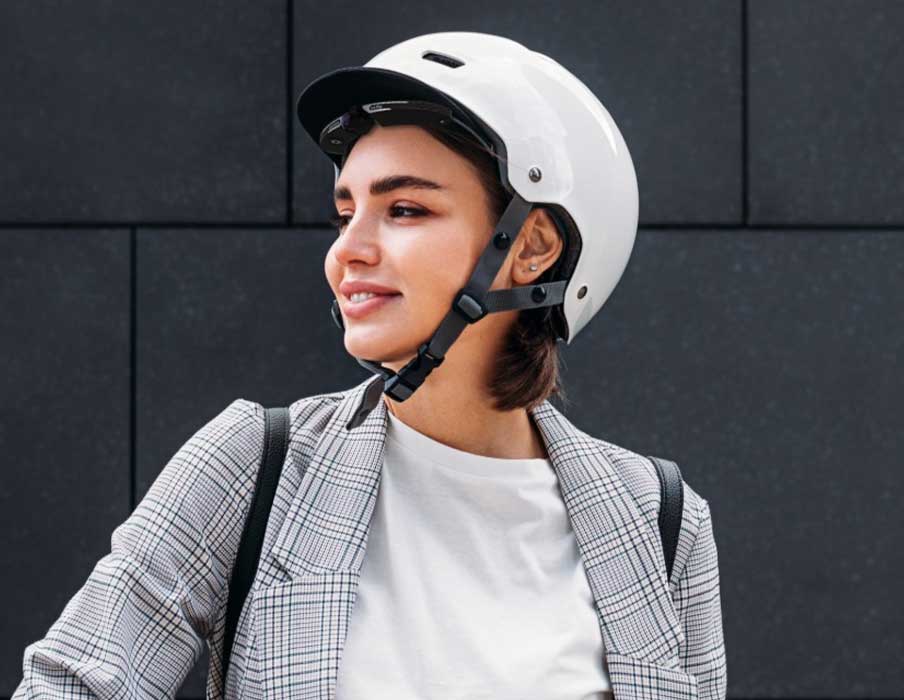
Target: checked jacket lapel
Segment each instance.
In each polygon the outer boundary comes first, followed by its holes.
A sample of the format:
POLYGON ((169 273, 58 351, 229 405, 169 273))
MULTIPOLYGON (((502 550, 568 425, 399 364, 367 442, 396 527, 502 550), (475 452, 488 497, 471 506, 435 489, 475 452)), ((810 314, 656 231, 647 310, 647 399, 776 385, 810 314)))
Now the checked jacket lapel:
MULTIPOLYGON (((300 484, 270 552, 288 577, 259 590, 254 601, 266 698, 303 698, 333 700, 339 662, 354 603, 382 469, 387 422, 385 405, 381 399, 359 426, 347 431, 346 425, 381 378, 373 377, 343 393, 308 463, 296 465, 302 474, 300 484)), ((606 662, 616 699, 689 700, 697 697, 696 678, 679 668, 678 646, 685 638, 668 590, 658 532, 645 519, 633 497, 595 439, 573 425, 547 400, 530 413, 541 433, 557 477, 595 602, 606 652, 606 662)))

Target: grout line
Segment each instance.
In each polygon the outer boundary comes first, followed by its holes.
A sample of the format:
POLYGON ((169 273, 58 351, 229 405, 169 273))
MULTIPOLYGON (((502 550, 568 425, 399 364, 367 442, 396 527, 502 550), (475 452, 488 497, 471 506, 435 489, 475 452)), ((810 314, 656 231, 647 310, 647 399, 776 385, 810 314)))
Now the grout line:
POLYGON ((787 224, 779 222, 764 222, 744 224, 727 224, 703 222, 699 223, 662 223, 640 224, 638 228, 640 232, 644 230, 707 231, 788 231, 812 232, 829 231, 844 231, 854 233, 862 233, 888 231, 904 233, 904 227, 900 224, 874 224, 870 225, 835 223, 811 223, 787 224))
POLYGON ((137 419, 136 398, 137 379, 136 374, 137 316, 137 281, 136 277, 137 263, 137 230, 134 226, 130 228, 130 273, 129 277, 130 291, 130 329, 129 333, 130 359, 130 388, 129 392, 130 400, 130 433, 129 437, 130 451, 129 461, 130 465, 130 500, 129 513, 134 511, 137 499, 136 494, 136 423, 137 419))
MULTIPOLYGON (((4 223, 0 221, 0 230, 31 229, 93 229, 130 227, 136 229, 140 228, 153 229, 208 229, 237 230, 258 229, 297 230, 321 230, 334 228, 329 222, 296 223, 250 222, 243 223, 175 222, 74 222, 70 223, 56 222, 32 222, 4 223)), ((639 223, 638 230, 657 230, 664 229, 687 230, 729 230, 742 231, 747 230, 778 229, 792 231, 828 230, 873 231, 904 231, 904 222, 890 223, 818 223, 789 223, 778 221, 776 222, 737 223, 731 222, 661 222, 639 223)))
MULTIPOLYGON (((80 221, 76 222, 66 221, 39 221, 32 220, 19 222, 0 222, 0 229, 24 229, 33 228, 56 229, 88 229, 121 228, 130 227, 156 229, 261 229, 287 229, 287 224, 283 221, 238 222, 180 221, 80 221)), ((320 226, 331 226, 325 223, 320 226)))
POLYGON ((741 0, 741 117, 742 157, 741 169, 742 221, 746 224, 750 224, 749 199, 749 139, 748 116, 749 107, 748 80, 748 0, 741 0))
POLYGON ((294 184, 293 179, 293 173, 294 169, 293 160, 294 104, 293 95, 293 59, 294 55, 293 36, 293 0, 287 0, 286 33, 286 49, 287 63, 286 80, 287 110, 286 136, 287 140, 286 155, 287 168, 286 177, 286 225, 290 227, 292 220, 292 208, 294 184))

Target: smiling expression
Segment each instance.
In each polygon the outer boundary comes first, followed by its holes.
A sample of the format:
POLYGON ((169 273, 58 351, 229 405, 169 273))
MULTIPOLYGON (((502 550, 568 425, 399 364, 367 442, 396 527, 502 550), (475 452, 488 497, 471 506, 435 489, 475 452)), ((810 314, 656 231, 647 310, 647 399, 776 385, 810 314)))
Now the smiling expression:
MULTIPOLYGON (((449 309, 455 294, 466 284, 497 223, 491 217, 486 194, 472 164, 419 127, 406 125, 383 127, 377 125, 356 142, 343 167, 335 191, 337 235, 325 258, 325 276, 344 313, 346 349, 354 356, 381 361, 398 369, 436 329, 449 309), (398 291, 400 296, 361 304, 371 307, 366 313, 349 315, 352 303, 339 286, 350 281, 370 282, 398 291)), ((466 337, 496 331, 491 327, 511 323, 511 313, 495 313, 466 328, 456 345, 467 342, 466 337)), ((491 288, 511 285, 498 283, 507 279, 507 259, 491 288)))

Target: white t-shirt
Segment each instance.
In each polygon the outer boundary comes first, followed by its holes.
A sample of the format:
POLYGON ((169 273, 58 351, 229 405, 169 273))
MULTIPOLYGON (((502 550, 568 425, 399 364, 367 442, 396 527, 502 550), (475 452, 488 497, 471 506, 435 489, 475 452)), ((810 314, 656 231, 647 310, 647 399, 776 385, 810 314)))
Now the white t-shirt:
POLYGON ((383 470, 353 611, 337 677, 336 700, 598 700, 611 686, 603 662, 604 647, 593 598, 550 460, 492 458, 455 449, 414 430, 387 411, 388 421, 383 470))

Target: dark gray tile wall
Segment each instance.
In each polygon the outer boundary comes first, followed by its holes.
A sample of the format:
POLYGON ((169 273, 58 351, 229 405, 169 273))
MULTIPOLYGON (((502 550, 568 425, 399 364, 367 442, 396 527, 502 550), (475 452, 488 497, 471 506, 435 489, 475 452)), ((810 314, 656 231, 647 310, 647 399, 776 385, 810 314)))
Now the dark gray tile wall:
POLYGON ((750 4, 749 31, 749 152, 751 221, 760 224, 842 224, 847 225, 900 224, 904 219, 904 3, 892 1, 847 2, 842 0, 758 0, 750 4))
MULTIPOLYGON (((570 420, 595 435, 639 452, 671 457, 711 506, 719 550, 730 697, 896 697, 904 686, 904 614, 895 597, 902 571, 901 455, 904 244, 904 68, 902 3, 890 1, 506 3, 437 6, 264 2, 159 6, 135 3, 66 4, 15 0, 0 8, 0 316, 0 447, 5 455, 0 500, 3 540, 1 697, 8 697, 20 680, 22 650, 46 631, 110 545, 110 538, 172 454, 196 430, 237 396, 273 405, 352 385, 369 375, 347 354, 332 320, 322 262, 334 232, 326 228, 333 167, 294 122, 294 99, 322 71, 362 63, 386 46, 415 34, 454 29, 501 33, 556 58, 589 84, 617 120, 631 149, 641 188, 641 229, 631 261, 614 295, 563 356, 570 420)), ((185 680, 180 697, 203 698, 207 655, 185 680)))
POLYGON ((232 223, 284 222, 286 207, 286 3, 282 0, 259 0, 249 3, 198 3, 90 2, 78 4, 23 0, 9 0, 0 11, 0 80, 5 90, 0 114, 0 219, 9 222, 121 222, 198 221, 232 223))

